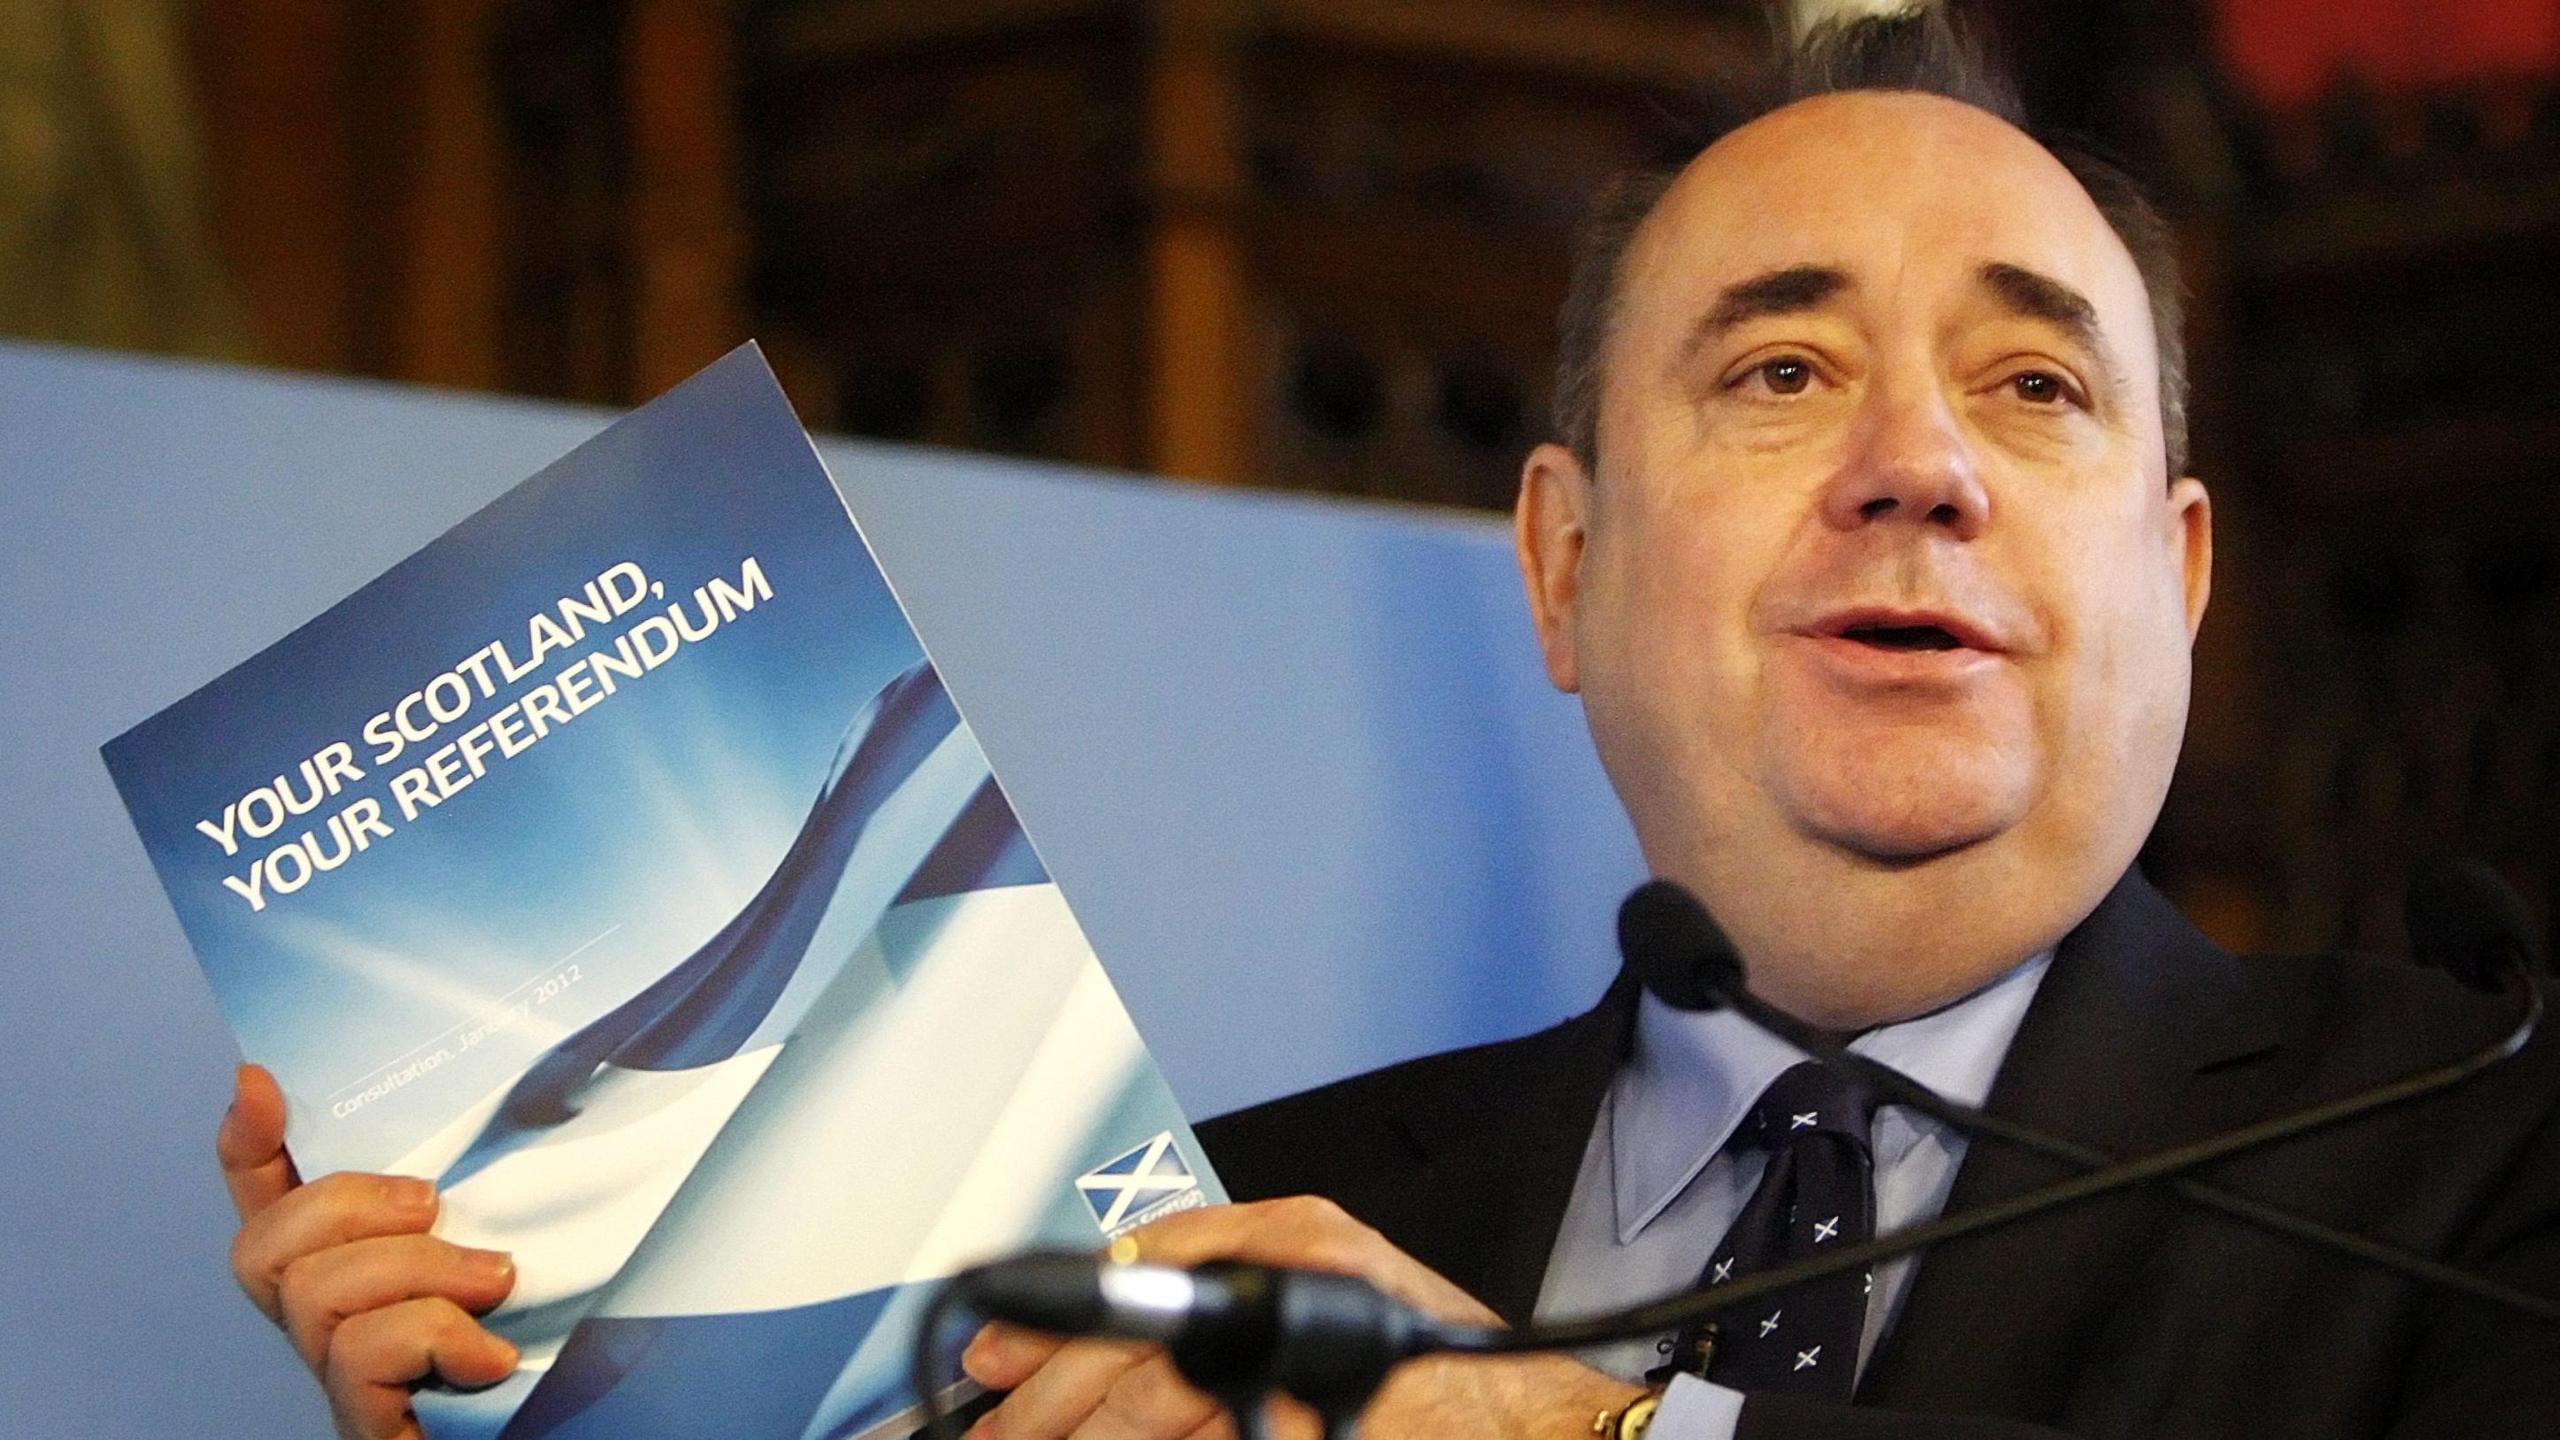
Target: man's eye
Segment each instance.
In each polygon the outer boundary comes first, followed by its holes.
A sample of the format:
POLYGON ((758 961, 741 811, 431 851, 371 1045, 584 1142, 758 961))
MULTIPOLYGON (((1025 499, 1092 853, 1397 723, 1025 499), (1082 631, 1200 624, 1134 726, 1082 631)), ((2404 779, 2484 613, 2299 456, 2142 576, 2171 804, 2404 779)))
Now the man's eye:
POLYGON ((1781 395, 1794 395, 1802 392, 1810 385, 1813 375, 1810 363, 1799 358, 1783 357, 1764 362, 1745 374, 1745 380, 1757 375, 1770 393, 1781 395))
POLYGON ((2010 384, 2014 394, 2021 399, 2037 405, 2049 405, 2070 400, 2070 392, 2060 379, 2046 371, 2024 371, 2012 378, 2010 384))

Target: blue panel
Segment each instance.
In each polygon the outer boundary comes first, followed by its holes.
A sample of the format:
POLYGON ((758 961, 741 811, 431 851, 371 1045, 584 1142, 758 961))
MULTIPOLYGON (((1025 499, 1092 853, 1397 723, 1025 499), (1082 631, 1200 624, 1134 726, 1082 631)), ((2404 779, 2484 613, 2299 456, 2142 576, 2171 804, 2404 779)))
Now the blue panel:
POLYGON ((1093 476, 1038 466, 839 442, 821 445, 935 660, 1182 1099, 1197 1117, 1397 1058, 1529 1028, 1569 1013, 1597 992, 1611 966, 1614 903, 1640 874, 1631 836, 1597 769, 1576 703, 1547 687, 1503 524, 1480 517, 1093 476))

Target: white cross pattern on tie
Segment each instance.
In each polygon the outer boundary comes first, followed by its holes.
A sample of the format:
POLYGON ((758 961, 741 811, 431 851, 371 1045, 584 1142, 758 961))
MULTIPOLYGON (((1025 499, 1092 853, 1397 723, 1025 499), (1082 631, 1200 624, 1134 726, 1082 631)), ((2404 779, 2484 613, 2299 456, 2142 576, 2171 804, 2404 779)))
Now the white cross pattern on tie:
MULTIPOLYGON (((1790 1265, 1866 1247, 1874 1231, 1874 1166, 1868 1139, 1875 1093, 1858 1078, 1805 1060, 1768 1083, 1754 1104, 1747 1128, 1732 1132, 1734 1150, 1756 1150, 1766 1157, 1758 1184, 1693 1274, 1701 1291, 1732 1301, 1749 1289, 1758 1304, 1733 1308, 1723 1344, 1698 1356, 1705 1377, 1734 1389, 1847 1402, 1860 1367, 1859 1336, 1874 1297, 1871 1262, 1760 1294, 1767 1279, 1790 1265)), ((1649 1378, 1660 1382, 1673 1368, 1662 1365, 1649 1378)), ((1706 1327, 1693 1325, 1685 1334, 1698 1337, 1706 1327)))

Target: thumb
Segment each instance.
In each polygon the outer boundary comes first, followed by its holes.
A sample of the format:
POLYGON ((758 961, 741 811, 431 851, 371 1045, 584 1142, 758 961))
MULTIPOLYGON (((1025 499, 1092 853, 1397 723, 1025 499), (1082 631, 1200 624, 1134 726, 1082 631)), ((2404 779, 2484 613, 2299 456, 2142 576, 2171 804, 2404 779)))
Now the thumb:
POLYGON ((264 1067, 244 1063, 235 1076, 235 1095, 218 1128, 215 1148, 235 1207, 244 1220, 263 1210, 300 1182, 291 1160, 284 1150, 285 1102, 279 1085, 264 1067))

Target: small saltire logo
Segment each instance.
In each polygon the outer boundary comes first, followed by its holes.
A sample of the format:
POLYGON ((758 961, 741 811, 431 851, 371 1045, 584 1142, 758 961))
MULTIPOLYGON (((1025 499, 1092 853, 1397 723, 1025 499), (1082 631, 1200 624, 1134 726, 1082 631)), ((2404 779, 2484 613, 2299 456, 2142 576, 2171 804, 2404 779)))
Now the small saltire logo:
POLYGON ((1203 1204, 1198 1182, 1174 1144, 1171 1132, 1166 1131, 1085 1174, 1075 1182, 1102 1232, 1113 1235, 1159 1215, 1203 1204))

